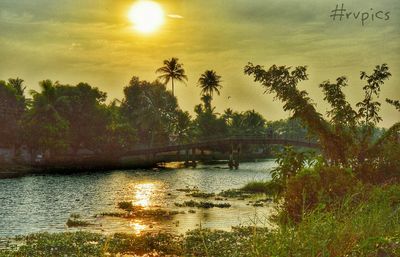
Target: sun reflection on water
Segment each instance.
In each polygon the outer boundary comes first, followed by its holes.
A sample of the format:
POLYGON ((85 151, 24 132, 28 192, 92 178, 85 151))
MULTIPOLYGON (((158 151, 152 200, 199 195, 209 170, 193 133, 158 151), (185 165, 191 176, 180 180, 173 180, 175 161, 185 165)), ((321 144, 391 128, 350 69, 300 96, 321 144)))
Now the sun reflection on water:
POLYGON ((134 222, 130 222, 129 226, 132 228, 134 233, 138 235, 145 230, 147 226, 137 221, 132 221, 134 222))
POLYGON ((135 193, 133 203, 135 205, 140 206, 145 208, 150 206, 151 204, 151 195, 153 194, 155 187, 156 186, 152 183, 141 183, 143 184, 138 184, 134 186, 135 193))

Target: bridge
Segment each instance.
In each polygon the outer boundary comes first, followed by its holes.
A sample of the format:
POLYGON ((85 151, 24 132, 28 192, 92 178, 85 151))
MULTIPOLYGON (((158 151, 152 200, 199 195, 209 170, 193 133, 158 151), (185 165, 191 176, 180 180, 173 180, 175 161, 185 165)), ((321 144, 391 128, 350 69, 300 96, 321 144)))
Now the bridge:
POLYGON ((169 159, 169 161, 179 161, 183 159, 185 161, 185 165, 190 166, 196 166, 196 159, 201 159, 205 150, 224 149, 229 153, 229 160, 228 164, 230 168, 238 168, 239 166, 240 156, 241 150, 244 145, 272 145, 293 146, 318 149, 319 147, 318 143, 310 140, 282 138, 268 135, 245 136, 241 135, 242 136, 218 137, 214 137, 187 143, 162 145, 155 145, 151 147, 139 147, 126 152, 124 156, 146 156, 154 160, 158 159, 163 162, 163 159, 160 155, 167 153, 173 153, 176 158, 169 159), (200 154, 198 154, 196 150, 200 150, 200 154), (182 151, 184 152, 183 157, 182 156, 182 151), (200 155, 200 158, 196 156, 200 155))

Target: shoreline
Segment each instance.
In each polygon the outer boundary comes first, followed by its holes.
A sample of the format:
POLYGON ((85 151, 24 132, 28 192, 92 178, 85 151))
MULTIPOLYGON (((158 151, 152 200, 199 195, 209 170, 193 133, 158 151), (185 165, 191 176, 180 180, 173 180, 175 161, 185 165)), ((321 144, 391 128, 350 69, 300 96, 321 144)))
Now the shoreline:
MULTIPOLYGON (((64 162, 50 163, 39 165, 34 165, 10 163, 0 163, 0 179, 9 179, 35 175, 58 174, 64 175, 85 173, 88 172, 105 172, 115 170, 124 170, 147 169, 153 169, 157 168, 164 169, 169 169, 165 165, 169 161, 163 162, 158 162, 141 160, 137 160, 98 162, 100 161, 88 162, 72 162, 68 163, 64 162)), ((273 158, 272 156, 253 156, 251 157, 243 158, 241 162, 255 162, 262 160, 273 158)), ((196 161, 205 164, 228 163, 228 160, 223 159, 219 160, 209 159, 211 160, 198 160, 196 161)))

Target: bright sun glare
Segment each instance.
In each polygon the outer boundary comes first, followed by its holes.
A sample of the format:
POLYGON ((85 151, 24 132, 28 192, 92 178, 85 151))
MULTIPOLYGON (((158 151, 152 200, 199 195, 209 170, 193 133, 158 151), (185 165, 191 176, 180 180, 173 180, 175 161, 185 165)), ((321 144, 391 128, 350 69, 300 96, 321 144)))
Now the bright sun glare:
POLYGON ((130 10, 128 16, 130 20, 133 24, 135 29, 140 32, 148 34, 153 32, 157 30, 164 22, 164 18, 165 14, 161 6, 157 3, 152 1, 143 0, 133 4, 130 10))

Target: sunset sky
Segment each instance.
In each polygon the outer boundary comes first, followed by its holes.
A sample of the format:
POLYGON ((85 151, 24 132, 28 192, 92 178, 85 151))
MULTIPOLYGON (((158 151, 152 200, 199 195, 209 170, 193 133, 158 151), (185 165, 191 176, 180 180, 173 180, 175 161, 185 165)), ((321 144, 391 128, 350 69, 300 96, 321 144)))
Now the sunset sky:
MULTIPOLYGON (((400 0, 356 0, 350 1, 318 0, 169 0, 157 1, 162 7, 166 15, 164 25, 149 35, 135 30, 127 14, 135 0, 0 0, 0 80, 18 76, 24 79, 29 89, 38 89, 38 81, 45 79, 57 80, 64 84, 75 84, 84 81, 107 92, 109 100, 122 97, 122 91, 133 75, 151 81, 156 79, 155 70, 161 66, 164 59, 178 57, 185 67, 189 80, 186 86, 178 83, 175 92, 182 109, 193 112, 194 105, 200 102, 200 90, 197 86, 198 77, 207 69, 213 69, 222 76, 223 84, 221 96, 216 96, 214 102, 219 113, 228 107, 240 111, 254 109, 260 112, 269 120, 287 118, 288 114, 283 112, 281 103, 273 101, 273 96, 263 95, 262 87, 243 74, 243 68, 249 61, 268 67, 273 64, 294 66, 306 64, 309 68, 310 80, 302 85, 315 101, 319 110, 324 113, 327 109, 319 85, 322 81, 348 74, 350 85, 345 91, 352 104, 362 99, 361 83, 359 79, 359 72, 365 69, 369 74, 375 65, 385 63, 389 64, 393 77, 384 86, 381 98, 382 102, 386 97, 400 99, 400 0), (368 19, 362 27, 360 17, 334 21, 330 18, 331 10, 341 3, 350 11, 375 13, 379 11, 389 12, 390 20, 368 19)), ((380 125, 388 127, 400 118, 395 108, 383 103, 382 112, 384 120, 380 125)))

